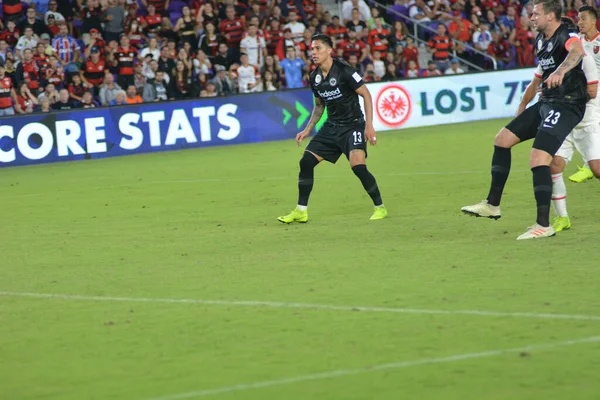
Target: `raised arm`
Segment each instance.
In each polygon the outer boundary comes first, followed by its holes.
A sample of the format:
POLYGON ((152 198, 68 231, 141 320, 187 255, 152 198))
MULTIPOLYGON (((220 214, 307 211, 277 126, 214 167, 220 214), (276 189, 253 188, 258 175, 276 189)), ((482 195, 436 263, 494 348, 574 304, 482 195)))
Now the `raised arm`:
POLYGON ((320 120, 323 114, 325 109, 325 105, 321 99, 315 96, 315 105, 312 111, 311 117, 309 121, 304 130, 296 135, 296 140, 299 147, 303 139, 309 135, 312 130, 320 120))
POLYGON ((373 105, 371 96, 369 91, 366 85, 363 85, 356 89, 356 93, 361 96, 364 100, 365 117, 366 123, 365 132, 365 136, 371 145, 375 145, 377 140, 375 131, 372 123, 373 119, 373 105))

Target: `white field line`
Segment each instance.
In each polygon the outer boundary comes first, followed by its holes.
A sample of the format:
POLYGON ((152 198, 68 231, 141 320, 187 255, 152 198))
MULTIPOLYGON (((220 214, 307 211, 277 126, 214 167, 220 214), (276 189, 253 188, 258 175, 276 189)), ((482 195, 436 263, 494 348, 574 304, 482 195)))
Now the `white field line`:
POLYGON ((596 343, 600 342, 600 336, 595 336, 586 338, 570 340, 554 343, 527 346, 517 348, 493 350, 481 352, 460 354, 446 357, 432 358, 428 358, 410 361, 403 361, 376 365, 354 369, 348 369, 336 370, 276 380, 258 382, 247 384, 240 384, 212 389, 202 390, 164 396, 151 399, 152 400, 174 400, 195 398, 207 396, 254 389, 266 388, 303 382, 347 376, 357 375, 370 372, 413 367, 424 365, 439 364, 475 359, 505 355, 505 354, 549 350, 561 347, 587 343, 596 343))
POLYGON ((261 301, 227 300, 187 299, 157 298, 141 298, 81 295, 0 291, 0 296, 11 297, 21 297, 45 299, 85 301, 123 302, 138 303, 190 304, 232 306, 278 308, 320 310, 355 312, 393 313, 404 314, 439 315, 459 315, 489 317, 505 317, 535 319, 574 320, 600 321, 600 316, 572 314, 539 313, 531 312, 505 312, 478 310, 443 310, 385 307, 354 306, 342 305, 285 302, 261 301))
MULTIPOLYGON (((85 188, 86 187, 76 188, 72 188, 68 190, 59 190, 48 192, 44 192, 20 194, 6 194, 5 197, 25 197, 66 192, 70 193, 74 191, 80 190, 87 191, 126 187, 132 187, 148 185, 173 184, 209 183, 232 182, 255 181, 269 181, 292 180, 296 179, 295 175, 291 176, 263 177, 241 178, 206 178, 187 180, 168 180, 146 181, 136 181, 128 183, 115 185, 109 185, 85 188)), ((392 173, 377 173, 376 176, 385 176, 389 177, 400 176, 436 176, 459 175, 482 174, 488 173, 489 171, 482 169, 477 171, 452 171, 430 172, 423 171, 392 173)), ((338 175, 322 175, 317 179, 341 179, 338 175)), ((523 172, 528 170, 521 170, 515 169, 510 172, 523 172)))

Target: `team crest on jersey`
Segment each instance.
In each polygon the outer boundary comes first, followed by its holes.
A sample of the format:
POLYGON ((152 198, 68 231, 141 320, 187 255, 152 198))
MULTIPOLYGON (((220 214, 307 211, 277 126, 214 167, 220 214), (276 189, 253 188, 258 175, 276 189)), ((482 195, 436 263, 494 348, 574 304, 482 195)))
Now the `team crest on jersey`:
POLYGON ((542 40, 538 40, 537 47, 538 47, 538 51, 542 49, 543 44, 542 40))
POLYGON ((549 42, 547 46, 547 51, 550 52, 552 51, 553 47, 553 46, 552 42, 549 42))
POLYGON ((600 45, 594 45, 593 50, 594 54, 597 54, 598 53, 600 49, 600 45))
POLYGON ((321 75, 316 75, 315 78, 315 85, 319 85, 322 79, 321 75))
POLYGON ((331 78, 329 81, 329 83, 331 86, 335 86, 337 84, 337 80, 335 78, 331 78))

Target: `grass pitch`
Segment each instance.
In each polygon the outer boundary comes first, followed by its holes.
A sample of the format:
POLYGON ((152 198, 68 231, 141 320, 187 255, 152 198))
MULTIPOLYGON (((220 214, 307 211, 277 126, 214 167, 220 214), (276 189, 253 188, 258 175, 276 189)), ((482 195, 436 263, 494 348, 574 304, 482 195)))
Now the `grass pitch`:
POLYGON ((513 151, 513 168, 503 203, 503 218, 497 222, 460 215, 459 207, 481 200, 487 195, 492 138, 505 121, 490 121, 380 133, 378 146, 370 148, 369 167, 378 180, 390 218, 370 222, 371 202, 345 160, 319 166, 309 209, 309 223, 286 226, 275 220, 295 207, 297 164, 302 152, 293 141, 204 149, 0 170, 2 222, 0 228, 0 397, 4 399, 239 399, 461 399, 597 399, 600 395, 600 303, 598 183, 568 184, 572 229, 547 240, 517 242, 515 238, 534 222, 535 209, 526 143, 513 151))

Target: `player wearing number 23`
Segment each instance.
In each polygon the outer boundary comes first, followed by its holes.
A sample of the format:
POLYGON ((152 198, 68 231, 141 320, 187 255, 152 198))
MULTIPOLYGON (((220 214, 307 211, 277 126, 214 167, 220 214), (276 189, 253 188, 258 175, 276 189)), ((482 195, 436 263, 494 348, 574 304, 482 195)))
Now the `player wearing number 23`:
POLYGON ((538 71, 526 90, 516 116, 506 127, 500 130, 495 139, 491 171, 492 179, 487 199, 475 205, 466 206, 461 209, 466 214, 497 219, 501 217, 500 202, 511 167, 511 148, 519 143, 534 138, 530 159, 530 166, 533 176, 534 194, 537 206, 537 222, 516 239, 521 240, 554 236, 555 232, 549 223, 552 191, 552 180, 550 166, 552 159, 569 133, 583 119, 587 102, 590 97, 587 91, 587 81, 581 63, 585 53, 575 27, 561 21, 562 7, 562 0, 535 0, 531 20, 538 33, 535 44, 539 61, 538 71), (542 95, 540 101, 528 108, 524 108, 534 97, 541 83, 542 95))
POLYGON ((290 214, 277 218, 282 223, 307 222, 308 218, 307 204, 313 187, 315 167, 323 160, 335 163, 343 153, 348 158, 351 167, 374 203, 374 211, 370 219, 377 220, 387 217, 387 211, 383 204, 376 180, 366 167, 367 149, 367 141, 372 145, 376 145, 377 139, 372 123, 373 109, 371 95, 360 75, 348 63, 331 58, 332 40, 326 35, 318 34, 312 37, 311 54, 313 61, 319 67, 310 74, 310 84, 315 100, 315 106, 306 128, 295 136, 298 146, 313 130, 327 106, 328 119, 318 133, 307 146, 300 161, 298 184, 299 193, 297 206, 290 214), (363 97, 365 106, 365 116, 360 108, 358 96, 363 97))

